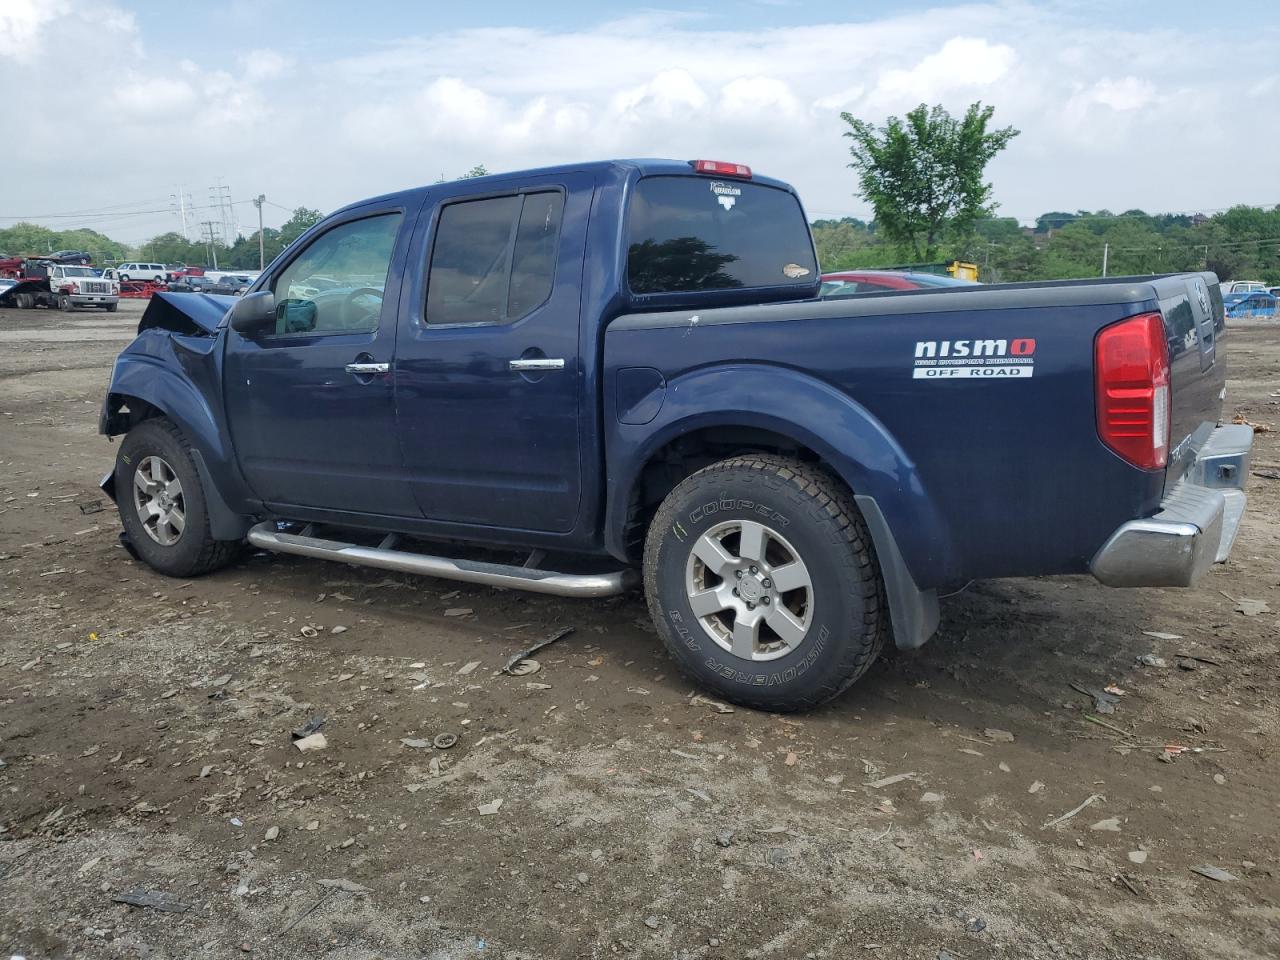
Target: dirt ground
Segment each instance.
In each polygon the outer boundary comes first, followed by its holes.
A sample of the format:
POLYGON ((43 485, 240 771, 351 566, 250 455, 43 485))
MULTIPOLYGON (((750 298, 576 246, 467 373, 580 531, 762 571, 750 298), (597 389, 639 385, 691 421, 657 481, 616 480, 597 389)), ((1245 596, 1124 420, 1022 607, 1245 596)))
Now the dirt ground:
MULTIPOLYGON (((810 715, 778 717, 699 700, 663 654, 638 596, 576 603, 265 554, 195 582, 164 579, 129 559, 117 543, 117 516, 95 487, 116 450, 95 429, 113 355, 128 341, 141 307, 128 303, 118 315, 0 310, 0 956, 113 958, 516 958, 629 956, 675 958, 1255 958, 1280 956, 1280 431, 1257 435, 1248 514, 1232 558, 1192 590, 1113 591, 1084 578, 983 582, 943 602, 943 630, 922 652, 885 659, 840 700, 810 715), (517 678, 496 671, 517 649, 571 626, 574 632, 538 653, 540 672, 517 678), (320 716, 328 749, 300 753, 290 732, 320 716), (1073 685, 1123 689, 1114 713, 1102 717, 1073 685), (114 900, 146 891, 163 893, 168 911, 114 900), (1251 616, 1236 610, 1241 597, 1271 605, 1251 616), (1204 865, 1230 872, 1222 881, 1193 872, 1204 865), (457 736, 451 750, 431 745, 439 734, 457 736)), ((1280 429, 1280 327, 1251 326, 1229 334, 1229 409, 1280 429)))

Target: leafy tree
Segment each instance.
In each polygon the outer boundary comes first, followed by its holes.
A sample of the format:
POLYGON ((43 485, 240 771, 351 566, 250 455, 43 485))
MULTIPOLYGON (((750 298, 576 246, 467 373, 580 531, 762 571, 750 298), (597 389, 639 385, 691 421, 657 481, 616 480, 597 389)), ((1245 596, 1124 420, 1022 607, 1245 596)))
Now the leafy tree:
POLYGON ((873 205, 878 229, 889 241, 920 262, 934 261, 944 240, 966 240, 979 219, 991 214, 991 185, 983 180, 986 165, 1020 132, 1011 127, 987 129, 995 109, 978 103, 972 104, 961 119, 954 118, 940 105, 921 105, 906 114, 905 119, 891 116, 881 129, 846 112, 840 116, 852 128, 843 134, 853 140, 850 167, 858 171, 861 195, 873 205))
MULTIPOLYGON (((289 220, 284 223, 280 229, 279 234, 282 246, 287 246, 295 240, 304 232, 323 218, 323 214, 318 210, 302 207, 294 209, 289 220)), ((256 242, 256 231, 253 236, 256 242)))
POLYGON ((0 252, 13 256, 46 254, 60 250, 82 250, 90 253, 96 263, 119 259, 127 254, 129 249, 125 244, 119 243, 94 230, 84 228, 65 231, 56 231, 40 225, 24 222, 20 222, 8 228, 0 229, 0 252))
POLYGON ((1076 214, 1060 211, 1053 211, 1041 215, 1036 220, 1035 230, 1039 233, 1043 233, 1063 227, 1078 218, 1082 214, 1076 214))
POLYGON ((468 179, 486 176, 490 173, 482 162, 475 165, 459 179, 468 179))

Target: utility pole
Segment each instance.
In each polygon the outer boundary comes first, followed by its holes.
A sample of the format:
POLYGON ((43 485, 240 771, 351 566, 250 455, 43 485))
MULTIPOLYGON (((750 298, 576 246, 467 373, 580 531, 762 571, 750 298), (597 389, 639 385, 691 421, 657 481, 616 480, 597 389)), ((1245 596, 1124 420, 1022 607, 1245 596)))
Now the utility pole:
POLYGON ((190 241, 188 226, 188 220, 187 205, 190 199, 183 185, 179 184, 175 195, 171 195, 171 208, 176 206, 176 212, 179 214, 181 223, 183 236, 185 240, 190 241))
POLYGON ((259 266, 260 271, 265 268, 264 255, 263 216, 263 205, 265 201, 265 194, 261 194, 252 201, 258 210, 259 228, 258 234, 259 242, 260 265, 259 266))
POLYGON ((1102 265, 1102 273, 1101 275, 1104 279, 1107 275, 1109 250, 1109 242, 1104 242, 1104 247, 1102 265))
POLYGON ((216 221, 211 220, 203 222, 203 226, 207 229, 208 235, 207 243, 214 270, 218 270, 218 265, 216 253, 216 246, 215 229, 216 221))
POLYGON ((234 212, 230 195, 230 186, 223 184, 223 178, 218 177, 216 186, 209 186, 210 204, 217 207, 222 227, 222 233, 228 244, 233 243, 236 230, 234 220, 234 212))

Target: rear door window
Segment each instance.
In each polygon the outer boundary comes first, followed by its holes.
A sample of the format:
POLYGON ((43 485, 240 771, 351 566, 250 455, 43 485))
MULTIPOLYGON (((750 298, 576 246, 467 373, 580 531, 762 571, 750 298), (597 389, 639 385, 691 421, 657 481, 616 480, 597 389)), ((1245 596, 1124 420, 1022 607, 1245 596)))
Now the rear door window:
POLYGON ((631 291, 636 294, 656 294, 754 287, 812 287, 817 269, 810 234, 797 197, 784 190, 744 180, 717 180, 705 177, 657 176, 640 179, 633 193, 628 214, 628 277, 631 291))
POLYGON ((425 318, 430 325, 453 324, 508 323, 524 317, 547 300, 552 290, 558 254, 564 194, 556 190, 451 203, 441 211, 431 256, 425 318))

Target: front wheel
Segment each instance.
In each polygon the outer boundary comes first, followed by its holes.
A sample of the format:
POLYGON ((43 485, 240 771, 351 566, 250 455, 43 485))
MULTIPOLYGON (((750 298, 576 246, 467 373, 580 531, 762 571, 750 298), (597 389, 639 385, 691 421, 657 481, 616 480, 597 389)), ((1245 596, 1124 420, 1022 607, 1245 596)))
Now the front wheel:
POLYGON ((836 696, 866 672, 880 650, 887 627, 883 586, 865 525, 846 490, 822 470, 787 458, 764 454, 737 457, 713 464, 685 479, 665 498, 648 531, 644 557, 645 588, 651 616, 670 653, 687 675, 726 699, 760 709, 783 711, 807 709, 836 696))
POLYGON ((64 312, 72 312, 74 306, 70 296, 64 294, 59 296, 57 303, 60 310, 64 312))
POLYGON ((104 310, 107 312, 116 312, 119 304, 113 303, 104 304, 104 310))
POLYGON ((116 498, 122 524, 136 553, 154 570, 170 577, 188 577, 208 573, 231 562, 240 548, 240 542, 215 540, 211 534, 204 490, 188 444, 178 427, 166 419, 150 419, 131 429, 120 446, 115 471, 116 498))

